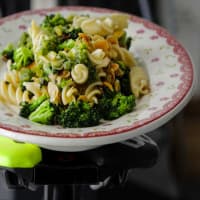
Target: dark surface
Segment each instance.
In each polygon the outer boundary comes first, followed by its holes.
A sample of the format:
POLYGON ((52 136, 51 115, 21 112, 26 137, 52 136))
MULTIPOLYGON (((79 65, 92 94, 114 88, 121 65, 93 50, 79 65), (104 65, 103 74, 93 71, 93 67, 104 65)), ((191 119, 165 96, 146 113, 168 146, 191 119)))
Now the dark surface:
POLYGON ((2 16, 6 16, 12 14, 16 12, 22 11, 30 9, 30 0, 1 0, 0 3, 1 10, 2 14, 2 16))
MULTIPOLYGON (((104 0, 57 0, 57 5, 61 6, 74 5, 92 6, 97 7, 101 7, 113 9, 122 11, 130 13, 135 15, 142 16, 151 20, 157 23, 159 23, 159 21, 157 9, 157 0, 137 0, 133 1, 117 0, 112 1, 104 0)), ((2 15, 2 16, 6 16, 14 13, 30 9, 30 0, 1 0, 0 3, 0 7, 2 15)))
POLYGON ((5 195, 4 199, 15 200, 20 200, 22 194, 23 196, 29 199, 34 198, 48 200, 64 200, 66 196, 72 199, 78 199, 86 195, 88 200, 90 195, 94 200, 94 195, 98 195, 98 199, 102 197, 104 200, 104 195, 109 195, 109 191, 116 191, 124 193, 124 186, 128 171, 135 168, 148 168, 154 165, 158 159, 159 151, 157 145, 149 138, 145 136, 139 136, 139 137, 119 143, 108 145, 95 149, 87 151, 74 153, 49 151, 50 150, 43 150, 43 158, 41 162, 33 168, 24 169, 26 168, 1 168, 2 184, 5 189, 1 193, 7 193, 7 198, 5 195), (22 190, 23 188, 35 191, 32 196, 30 191, 22 190), (100 189, 99 191, 95 192, 88 188, 90 186, 94 189, 100 189), (44 190, 45 194, 44 199, 42 194, 43 186, 46 185, 44 190), (8 188, 11 189, 8 193, 8 188))

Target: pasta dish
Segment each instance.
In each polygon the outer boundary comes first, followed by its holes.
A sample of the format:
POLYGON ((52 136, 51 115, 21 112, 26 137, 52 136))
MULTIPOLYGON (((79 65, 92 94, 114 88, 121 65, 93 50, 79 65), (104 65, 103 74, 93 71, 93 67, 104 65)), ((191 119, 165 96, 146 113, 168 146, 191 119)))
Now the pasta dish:
POLYGON ((8 44, 1 53, 1 57, 6 63, 7 71, 0 83, 0 101, 14 105, 19 108, 19 115, 36 123, 52 125, 60 125, 64 127, 86 127, 98 125, 101 119, 110 120, 116 119, 127 113, 132 112, 136 104, 136 100, 150 92, 149 82, 148 77, 144 69, 139 65, 130 51, 131 39, 127 34, 126 29, 128 26, 128 15, 115 13, 107 16, 92 17, 87 15, 73 15, 65 17, 58 13, 46 16, 39 25, 33 20, 30 25, 29 29, 23 33, 16 44, 8 44))

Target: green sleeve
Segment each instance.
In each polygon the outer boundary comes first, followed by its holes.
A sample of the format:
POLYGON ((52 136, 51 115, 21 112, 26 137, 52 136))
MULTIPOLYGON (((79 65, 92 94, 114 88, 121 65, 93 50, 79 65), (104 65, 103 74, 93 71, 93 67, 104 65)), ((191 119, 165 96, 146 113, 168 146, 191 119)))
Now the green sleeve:
POLYGON ((26 143, 18 142, 13 140, 6 137, 0 136, 0 166, 4 167, 15 168, 31 168, 37 165, 42 159, 42 155, 41 150, 37 145, 26 143))

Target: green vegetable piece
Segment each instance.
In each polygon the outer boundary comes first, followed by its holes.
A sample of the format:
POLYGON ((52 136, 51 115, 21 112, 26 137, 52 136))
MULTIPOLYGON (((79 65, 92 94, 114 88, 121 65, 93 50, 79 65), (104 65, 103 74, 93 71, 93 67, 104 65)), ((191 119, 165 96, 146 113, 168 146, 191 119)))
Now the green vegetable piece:
POLYGON ((24 47, 22 46, 26 47, 31 50, 33 45, 32 44, 32 40, 30 36, 27 32, 23 32, 20 38, 18 43, 18 47, 24 47))
POLYGON ((33 71, 32 71, 28 68, 23 68, 20 72, 19 76, 20 78, 20 82, 23 82, 21 83, 26 82, 32 81, 31 80, 34 74, 33 71))
POLYGON ((1 55, 4 60, 8 60, 9 59, 13 60, 14 48, 13 44, 8 44, 3 50, 1 53, 1 55))
POLYGON ((131 37, 127 37, 127 33, 125 31, 124 33, 119 39, 119 45, 127 49, 129 49, 131 45, 132 39, 131 37))
POLYGON ((119 60, 118 62, 117 60, 117 63, 119 66, 121 70, 125 71, 127 68, 127 67, 123 61, 119 60))
POLYGON ((28 119, 34 122, 40 123, 43 124, 52 124, 53 122, 53 120, 55 112, 55 107, 51 104, 49 100, 46 100, 40 104, 38 108, 29 115, 28 119))
POLYGON ((29 118, 27 117, 40 106, 43 101, 44 103, 45 99, 46 101, 48 97, 46 95, 42 95, 44 96, 41 96, 37 99, 35 100, 31 103, 26 102, 22 102, 20 105, 20 110, 19 115, 25 118, 29 118))
POLYGON ((34 56, 32 50, 31 50, 26 47, 21 47, 17 48, 14 52, 14 64, 10 67, 13 69, 19 70, 20 69, 23 67, 25 67, 32 63, 34 59, 34 56))
POLYGON ((127 96, 132 94, 132 92, 130 84, 130 80, 129 76, 130 70, 128 67, 124 72, 124 75, 123 76, 118 78, 120 82, 121 89, 121 93, 127 96))
POLYGON ((32 168, 36 166, 42 159, 42 155, 41 150, 37 145, 25 143, 18 142, 14 141, 11 139, 1 136, 0 137, 0 166, 4 167, 13 168, 32 168))
POLYGON ((99 103, 99 110, 101 110, 102 116, 105 119, 110 120, 118 118, 123 115, 132 111, 135 106, 135 99, 133 95, 126 96, 120 93, 118 93, 113 97, 111 97, 103 96, 99 103))
POLYGON ((59 25, 60 26, 55 26, 54 28, 54 32, 55 32, 57 36, 62 36, 63 32, 63 27, 59 25))
POLYGON ((68 24, 67 20, 59 13, 55 14, 47 15, 41 24, 41 26, 45 28, 48 27, 53 27, 61 25, 63 26, 68 24))
POLYGON ((66 86, 72 83, 73 83, 72 79, 68 79, 62 78, 60 83, 59 86, 62 90, 65 86, 66 86))
POLYGON ((58 48, 61 50, 65 49, 63 50, 69 50, 73 48, 75 44, 75 41, 72 39, 68 39, 70 40, 64 41, 64 42, 60 44, 58 48))
POLYGON ((81 33, 82 33, 82 32, 81 28, 73 28, 72 30, 68 30, 67 33, 68 38, 75 39, 79 38, 78 37, 78 34, 81 33))
POLYGON ((52 34, 50 31, 46 31, 44 35, 45 35, 45 39, 42 40, 40 46, 38 53, 38 55, 45 55, 49 53, 51 51, 55 51, 56 53, 58 44, 58 40, 56 36, 57 35, 52 34))
POLYGON ((94 106, 92 107, 89 103, 80 101, 76 101, 78 102, 72 102, 68 107, 68 108, 61 112, 60 116, 59 117, 59 124, 63 126, 64 127, 69 127, 73 128, 80 127, 86 127, 93 126, 99 124, 100 116, 100 115, 96 107, 94 106))
POLYGON ((77 64, 81 64, 79 63, 85 64, 87 65, 89 61, 88 57, 88 53, 87 46, 83 43, 80 42, 76 43, 74 47, 68 52, 68 56, 72 63, 73 61, 74 65, 77 64))

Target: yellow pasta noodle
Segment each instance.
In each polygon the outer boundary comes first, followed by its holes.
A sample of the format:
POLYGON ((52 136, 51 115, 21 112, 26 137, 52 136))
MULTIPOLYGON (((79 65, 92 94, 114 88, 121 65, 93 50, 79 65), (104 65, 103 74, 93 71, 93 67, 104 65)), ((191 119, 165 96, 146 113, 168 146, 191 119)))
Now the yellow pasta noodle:
POLYGON ((134 66, 136 67, 132 67, 130 73, 130 81, 131 89, 134 94, 136 97, 137 98, 141 96, 142 95, 148 94, 150 92, 148 76, 144 69, 142 67, 134 66))
POLYGON ((49 82, 47 88, 50 99, 50 102, 57 104, 59 103, 60 99, 60 93, 58 87, 55 83, 51 82, 49 82))
POLYGON ((98 86, 102 86, 103 84, 102 82, 98 81, 99 82, 95 82, 89 85, 85 91, 85 94, 89 102, 90 101, 91 101, 95 103, 98 103, 98 97, 97 99, 96 95, 100 95, 101 93, 100 89, 98 89, 98 86))

